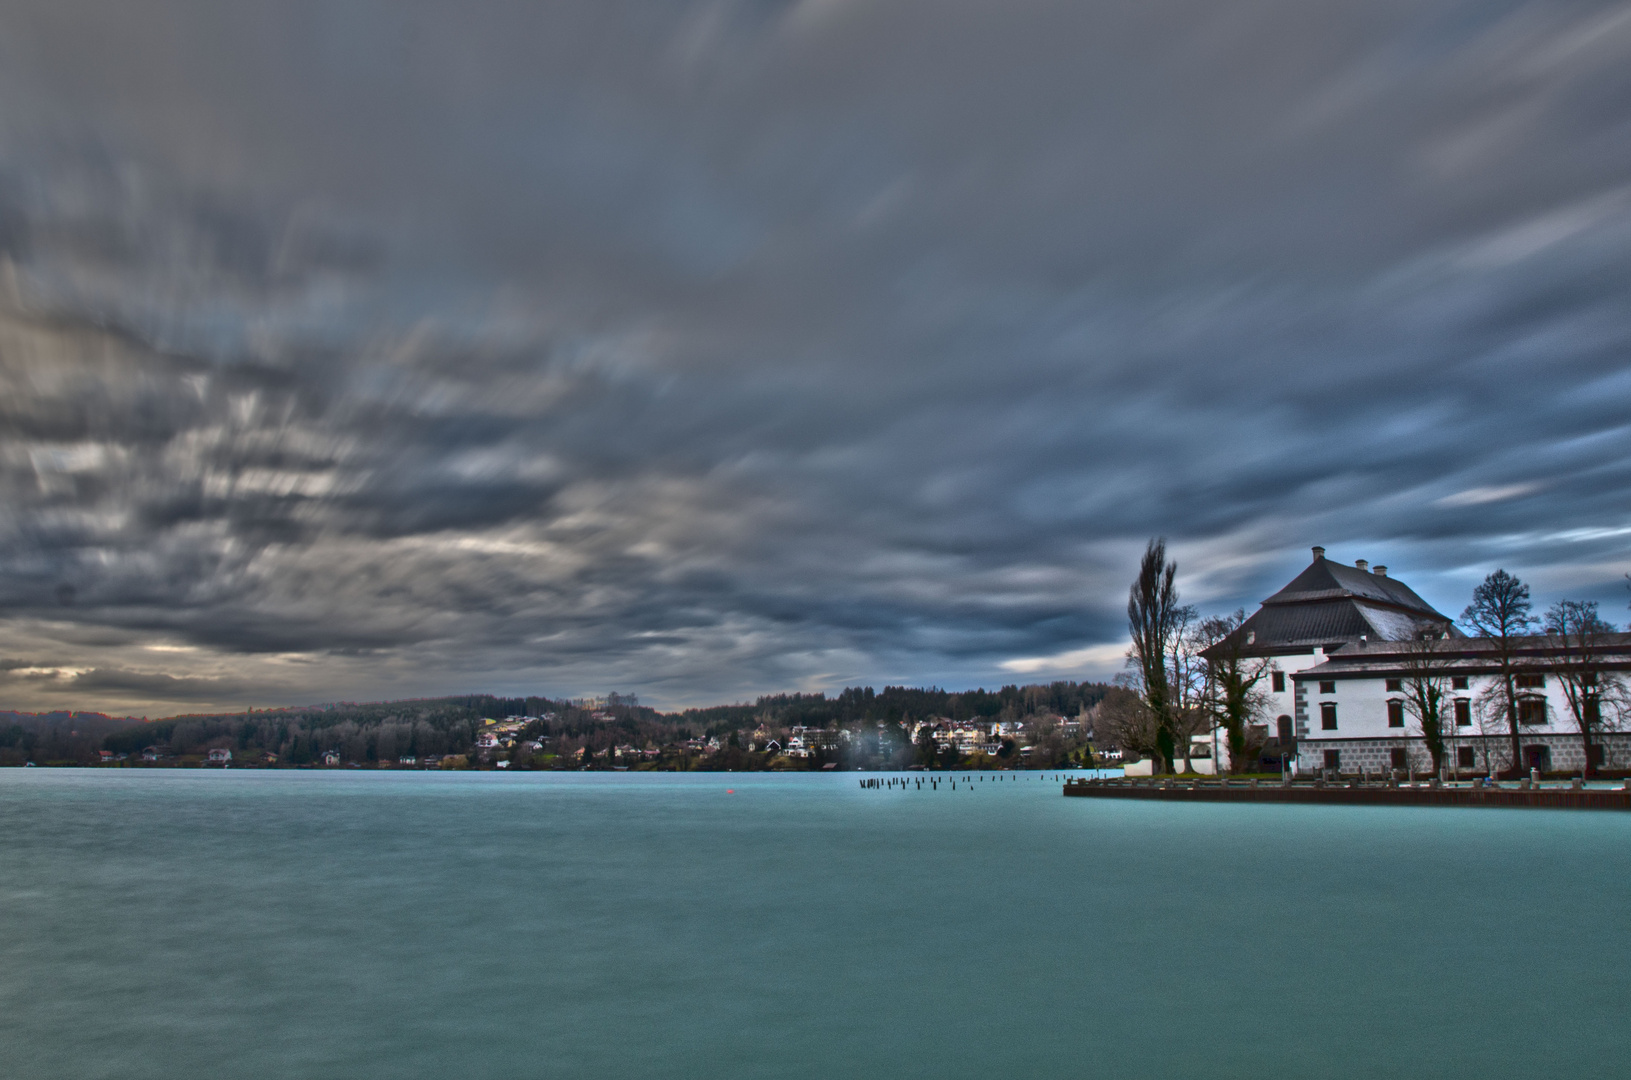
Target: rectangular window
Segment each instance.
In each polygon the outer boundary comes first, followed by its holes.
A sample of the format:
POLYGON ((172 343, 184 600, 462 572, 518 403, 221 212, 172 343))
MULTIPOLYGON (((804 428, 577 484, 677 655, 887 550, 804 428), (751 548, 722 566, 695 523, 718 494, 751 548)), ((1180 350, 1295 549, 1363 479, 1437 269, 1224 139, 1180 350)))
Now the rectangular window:
POLYGON ((1472 722, 1471 708, 1472 702, 1468 699, 1456 699, 1454 703, 1455 722, 1457 726, 1471 726, 1472 722))
POLYGON ((1274 693, 1285 693, 1285 673, 1280 671, 1274 671, 1272 674, 1272 688, 1274 693))
POLYGON ((1405 726, 1404 703, 1400 700, 1389 700, 1387 704, 1388 718, 1388 726, 1394 728, 1401 728, 1405 726))
POLYGON ((1452 676, 1451 682, 1452 684, 1452 689, 1463 690, 1468 689, 1469 683, 1467 676, 1452 676))
POLYGON ((1332 702, 1322 702, 1321 707, 1322 730, 1337 730, 1337 705, 1332 702))
POLYGON ((1408 756, 1408 751, 1403 748, 1393 748, 1391 751, 1391 767, 1395 769, 1407 769, 1409 765, 1408 756))
POLYGON ((1545 684, 1545 676, 1538 674, 1520 674, 1515 677, 1516 687, 1528 689, 1543 688, 1545 684))
POLYGON ((1475 751, 1473 747, 1459 747, 1457 750, 1457 764, 1458 768, 1469 769, 1476 766, 1475 751))
POLYGON ((1319 684, 1319 694, 1335 694, 1335 681, 1321 681, 1319 684))
POLYGON ((1527 697, 1518 700, 1518 719, 1520 724, 1531 725, 1542 725, 1547 723, 1547 711, 1545 698, 1527 697))
POLYGON ((1328 770, 1340 771, 1340 751, 1336 750, 1324 750, 1324 768, 1328 770))
POLYGON ((1402 692, 1402 680, 1397 678, 1391 678, 1386 680, 1385 688, 1387 692, 1402 692))

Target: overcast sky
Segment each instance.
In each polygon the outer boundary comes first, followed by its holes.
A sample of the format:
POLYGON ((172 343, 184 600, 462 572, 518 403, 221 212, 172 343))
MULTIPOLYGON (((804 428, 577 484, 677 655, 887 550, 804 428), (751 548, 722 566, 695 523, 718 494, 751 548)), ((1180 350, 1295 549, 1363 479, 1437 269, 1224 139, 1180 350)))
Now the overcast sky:
POLYGON ((582 695, 619 690, 664 707, 864 684, 981 685, 1114 675, 1125 643, 1125 591, 1147 537, 1170 537, 1185 598, 1208 612, 1253 606, 1307 564, 1311 544, 1388 567, 1451 616, 1497 565, 1532 582, 1537 602, 1593 597, 1625 622, 1631 526, 1631 4, 1408 0, 1144 0, 1138 3, 912 0, 561 0, 507 4, 10 3, 0 23, 0 708, 90 708, 141 714, 480 691, 582 695))

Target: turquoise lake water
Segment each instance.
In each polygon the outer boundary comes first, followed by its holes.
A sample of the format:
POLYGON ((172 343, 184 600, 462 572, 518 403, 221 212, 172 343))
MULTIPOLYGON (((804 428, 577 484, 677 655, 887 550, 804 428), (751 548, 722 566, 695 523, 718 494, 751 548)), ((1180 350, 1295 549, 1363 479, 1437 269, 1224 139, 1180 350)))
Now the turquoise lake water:
POLYGON ((0 769, 0 1073, 9 1078, 430 1077, 1534 1077, 1631 1075, 1631 814, 1466 809, 1181 805, 1061 798, 1056 782, 1030 779, 905 791, 861 791, 855 775, 474 774, 0 769))

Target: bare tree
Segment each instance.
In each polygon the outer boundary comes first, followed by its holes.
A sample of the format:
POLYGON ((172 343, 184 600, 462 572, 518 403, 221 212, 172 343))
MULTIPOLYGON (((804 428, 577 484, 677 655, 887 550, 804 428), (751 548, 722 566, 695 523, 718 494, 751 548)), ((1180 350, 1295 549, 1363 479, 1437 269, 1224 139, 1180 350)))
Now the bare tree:
POLYGON ((1494 778, 1501 770, 1497 768, 1496 751, 1508 731, 1508 727, 1503 699, 1495 689, 1480 694, 1476 700, 1475 716, 1478 735, 1478 748, 1483 760, 1484 773, 1494 778))
POLYGON ((1200 652, 1210 643, 1201 631, 1202 624, 1195 606, 1185 605, 1175 610, 1173 641, 1168 663, 1170 687, 1169 700, 1171 707, 1175 752, 1184 759, 1186 772, 1190 767, 1195 736, 1209 733, 1213 727, 1208 702, 1207 662, 1200 652))
POLYGON ((1096 740, 1101 744, 1112 743, 1124 752, 1130 751, 1141 756, 1156 757, 1160 754, 1157 722, 1142 695, 1122 685, 1110 689, 1099 703, 1094 705, 1090 713, 1096 740))
POLYGON ((1206 685, 1206 662, 1199 652, 1209 644, 1201 635, 1197 609, 1192 604, 1176 607, 1173 616, 1173 629, 1168 660, 1169 700, 1173 709, 1179 711, 1199 707, 1204 700, 1206 685))
POLYGON ((1597 602, 1561 600, 1545 612, 1544 627, 1546 633, 1559 639, 1560 655, 1555 672, 1563 689, 1572 719, 1581 737, 1585 761, 1583 774, 1587 779, 1594 775, 1602 749, 1598 734, 1616 729, 1625 710, 1628 695, 1624 678, 1604 665, 1605 635, 1614 633, 1615 627, 1599 617, 1597 602))
POLYGON ((1150 540, 1142 560, 1138 579, 1131 585, 1127 610, 1132 641, 1128 657, 1140 681, 1140 691, 1155 726, 1155 748, 1165 771, 1172 771, 1175 755, 1174 708, 1169 660, 1179 631, 1181 613, 1175 581, 1176 563, 1167 561, 1164 537, 1150 540))
POLYGON ((1462 620, 1476 635, 1493 640, 1500 681, 1489 695, 1490 706, 1499 708, 1506 719, 1511 751, 1511 768, 1514 774, 1521 770, 1521 754, 1516 680, 1518 664, 1517 649, 1519 638, 1533 626, 1529 587, 1503 569, 1498 569, 1474 590, 1473 601, 1462 613, 1462 620))
POLYGON ((1264 713, 1267 698, 1258 686, 1271 670, 1272 661, 1265 657, 1245 657, 1245 640, 1236 633, 1247 617, 1244 609, 1230 614, 1208 618, 1197 629, 1197 636, 1214 649, 1207 667, 1206 699, 1209 715, 1226 730, 1232 771, 1247 771, 1250 724, 1264 713))
POLYGON ((1445 727, 1454 720, 1447 715, 1450 707, 1450 665, 1438 650, 1437 643, 1441 638, 1438 631, 1426 631, 1404 645, 1402 662, 1404 699, 1404 708, 1411 716, 1431 755, 1434 773, 1441 776, 1445 757, 1445 727))
MULTIPOLYGON (((1212 729, 1213 723, 1210 712, 1201 706, 1175 709, 1172 716, 1172 729, 1176 754, 1184 760, 1184 772, 1192 768, 1192 754, 1195 744, 1195 736, 1208 734, 1212 729)), ((1212 749, 1208 745, 1206 756, 1210 755, 1212 749)))

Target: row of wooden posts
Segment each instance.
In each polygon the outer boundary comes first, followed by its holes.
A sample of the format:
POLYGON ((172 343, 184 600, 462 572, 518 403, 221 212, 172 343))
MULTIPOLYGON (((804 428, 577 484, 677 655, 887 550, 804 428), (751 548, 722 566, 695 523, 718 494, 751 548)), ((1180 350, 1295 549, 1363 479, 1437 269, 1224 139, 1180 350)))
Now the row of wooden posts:
MULTIPOLYGON (((956 790, 959 778, 956 774, 925 773, 921 775, 909 777, 868 777, 859 779, 860 788, 870 790, 922 790, 926 785, 931 790, 937 790, 942 782, 947 783, 951 790, 956 790)), ((972 774, 962 774, 961 779, 965 787, 972 789, 973 783, 994 782, 1013 782, 1028 779, 1050 782, 1061 782, 1066 778, 1061 774, 1052 775, 1040 773, 1034 776, 1014 773, 972 774)))

